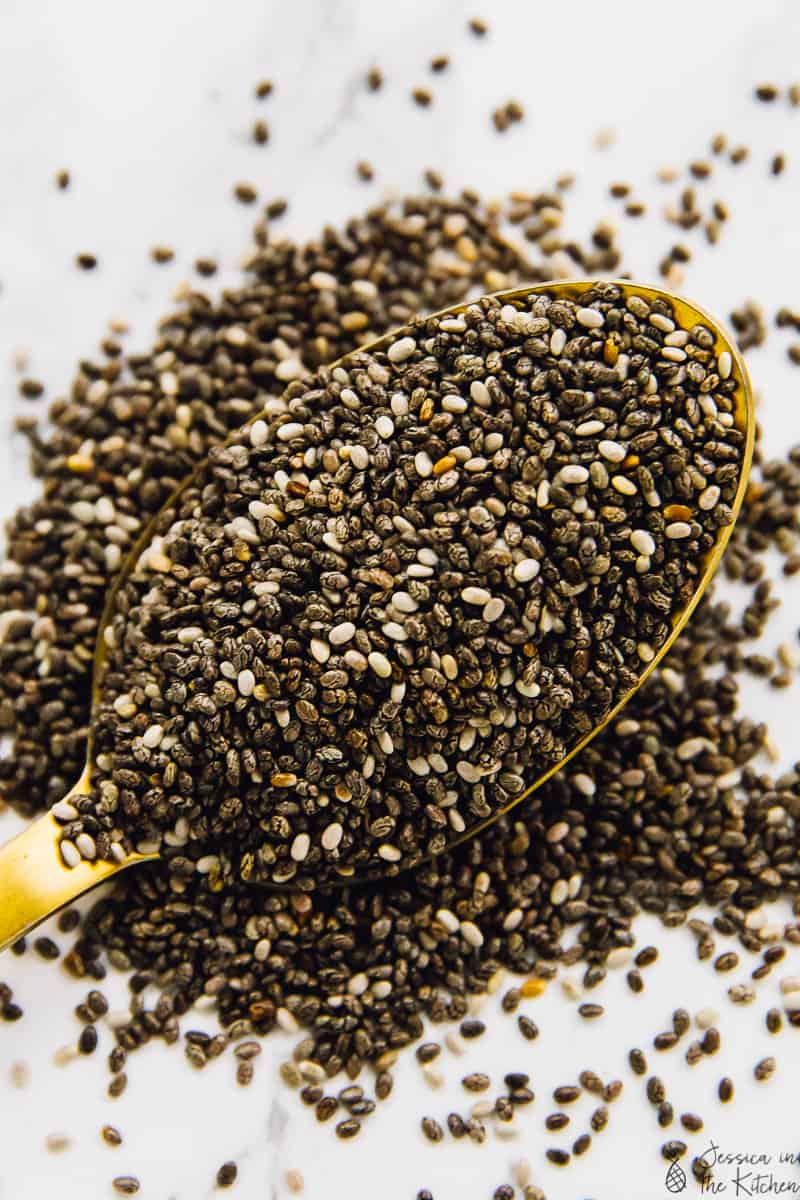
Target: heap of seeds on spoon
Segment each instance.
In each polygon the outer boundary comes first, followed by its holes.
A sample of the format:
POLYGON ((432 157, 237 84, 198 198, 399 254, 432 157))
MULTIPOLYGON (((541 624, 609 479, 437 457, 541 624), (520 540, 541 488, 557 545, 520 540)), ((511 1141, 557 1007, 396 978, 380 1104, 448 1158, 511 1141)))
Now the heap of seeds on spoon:
POLYGON ((133 849, 165 851, 176 871, 199 870, 215 887, 231 878, 313 887, 366 865, 389 873, 412 865, 512 802, 537 775, 564 756, 631 689, 671 633, 671 619, 693 596, 718 529, 731 521, 745 434, 734 427, 732 360, 705 325, 679 329, 669 304, 599 284, 576 301, 534 294, 515 306, 487 299, 456 315, 418 319, 379 349, 289 388, 281 417, 257 420, 229 445, 212 451, 209 464, 181 495, 117 596, 115 614, 104 634, 108 655, 94 727, 95 778, 92 796, 56 804, 66 862, 133 849))
MULTIPOLYGON (((800 452, 760 465, 725 562, 726 572, 751 588, 742 615, 708 597, 668 658, 616 722, 560 776, 484 835, 408 877, 333 895, 266 895, 235 880, 215 892, 204 874, 138 867, 92 910, 61 962, 90 986, 112 966, 132 973, 130 1021, 122 1025, 96 989, 77 1007, 81 1054, 110 1046, 111 1097, 124 1093, 130 1052, 151 1039, 178 1040, 182 1015, 202 996, 217 1006, 224 1032, 185 1031, 187 1059, 198 1069, 232 1043, 241 1084, 251 1081, 259 1044, 249 1035, 302 1026, 308 1031, 281 1073, 346 1138, 392 1090, 391 1067, 401 1048, 424 1032, 423 1019, 459 1021, 482 992, 502 987, 503 967, 534 976, 508 982, 502 1005, 527 1041, 539 1035, 530 1004, 559 966, 585 962, 584 989, 597 988, 607 970, 631 959, 632 921, 641 907, 678 926, 700 899, 718 908, 714 921, 689 920, 700 958, 714 962, 715 947, 737 938, 752 997, 800 929, 768 920, 760 904, 797 890, 799 778, 793 769, 774 779, 753 761, 767 740, 764 726, 738 712, 738 676, 747 671, 785 688, 797 664, 796 648, 784 644, 775 656, 748 652, 776 605, 764 551, 776 545, 788 576, 799 570, 800 452), (354 1076, 365 1062, 375 1064, 374 1100, 332 1078, 343 1065, 354 1076)), ((12 518, 2 596, 0 715, 15 747, 0 763, 7 799, 28 815, 61 798, 84 765, 94 639, 106 589, 132 539, 194 462, 262 406, 260 398, 373 335, 466 296, 570 272, 615 274, 622 270, 613 228, 601 220, 586 248, 559 231, 566 202, 561 190, 513 196, 501 209, 535 247, 535 263, 498 238, 499 206, 486 206, 474 195, 406 198, 299 247, 260 223, 249 279, 218 303, 192 292, 146 354, 122 354, 123 322, 114 322, 100 362, 83 362, 68 397, 51 405, 53 431, 45 441, 33 431, 34 470, 44 481, 42 495, 12 518)), ((681 190, 666 219, 715 243, 730 214, 720 199, 704 210, 707 189, 728 186, 724 136, 717 135, 701 183, 681 182, 672 167, 661 176, 681 190)), ((435 1114, 452 1138, 518 1134, 521 1122, 506 1119, 532 1100, 519 1072, 503 1080, 491 1112, 435 1114)), ((691 1065, 719 1051, 718 1013, 703 1008, 694 1018, 701 1037, 684 1045, 691 1065)), ((719 1100, 732 1101, 735 1075, 754 1068, 736 1054, 720 1065, 719 1100)), ((658 950, 645 946, 627 971, 631 992, 639 995, 658 950)), ((662 1080, 652 1075, 645 1085, 663 1128, 674 1119, 662 1080)), ((665 256, 661 271, 678 288, 691 250, 683 242, 665 256)), ((589 1125, 600 1137, 619 1086, 608 1080, 589 1125)), ((551 1146, 555 1166, 586 1150, 584 1133, 551 1146)), ((514 1183, 531 1200, 541 1196, 524 1159, 514 1167, 514 1183)), ((788 1025, 797 1024, 796 981, 781 981, 788 1025)), ((10 1022, 23 1015, 8 986, 0 986, 0 1012, 10 1022)), ((749 305, 740 336, 763 341, 763 322, 749 305)), ((57 941, 41 935, 26 943, 45 958, 59 959, 57 941)), ((65 942, 81 923, 76 909, 57 920, 65 942)), ((649 1068, 641 1050, 630 1055, 634 1081, 649 1068)), ((446 1054, 457 1054, 463 1035, 448 1029, 446 1054)), ((770 1008, 766 1027, 778 1035, 782 1011, 770 1008)), ((23 396, 40 396, 41 384, 23 380, 23 396)), ((579 1082, 590 1096, 599 1083, 586 1072, 579 1082)), ((134 1177, 119 1175, 120 1189, 139 1190, 134 1177)), ((237 1168, 228 1162, 219 1169, 229 1183, 237 1168)), ((197 271, 213 274, 213 260, 201 259, 197 271)), ((28 1073, 20 1062, 14 1078, 23 1087, 28 1073)), ((685 1144, 670 1140, 669 1154, 685 1153, 685 1144)), ((67 1062, 76 1050, 62 1047, 56 1061, 67 1062)), ((729 154, 734 165, 747 156, 740 146, 729 154)), ((277 217, 286 203, 272 202, 268 215, 277 217)), ((463 1034, 482 1032, 474 1017, 463 1034)), ((757 1063, 759 1080, 773 1067, 757 1063)))

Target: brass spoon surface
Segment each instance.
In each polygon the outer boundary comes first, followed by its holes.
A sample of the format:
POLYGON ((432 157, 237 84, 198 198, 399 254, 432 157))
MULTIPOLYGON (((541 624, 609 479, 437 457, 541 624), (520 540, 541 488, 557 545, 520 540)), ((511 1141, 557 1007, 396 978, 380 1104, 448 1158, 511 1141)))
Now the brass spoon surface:
MULTIPOLYGON (((60 827, 50 812, 31 823, 29 827, 0 849, 0 951, 54 912, 128 867, 159 857, 132 852, 119 862, 82 860, 72 869, 64 865, 58 845, 60 827)), ((715 356, 727 350, 732 358, 735 389, 734 426, 745 435, 740 477, 732 508, 734 521, 718 531, 715 544, 706 557, 700 581, 687 605, 673 615, 671 634, 650 663, 645 665, 636 684, 618 700, 602 721, 574 744, 562 759, 543 772, 512 802, 456 836, 447 845, 447 850, 478 833, 522 801, 561 768, 611 722, 666 655, 690 617, 715 572, 728 541, 745 494, 755 435, 755 418, 752 392, 747 370, 734 342, 709 313, 669 291, 624 280, 613 280, 625 297, 636 294, 647 300, 663 299, 670 303, 682 329, 701 323, 715 334, 715 356)), ((96 706, 105 653, 104 630, 114 610, 116 594, 152 537, 157 521, 201 469, 201 463, 148 523, 127 558, 108 595, 97 638, 93 677, 93 706, 96 706)), ((513 303, 543 292, 558 298, 575 299, 604 281, 596 279, 542 283, 498 293, 492 297, 501 303, 513 303)), ((65 799, 89 794, 92 753, 91 730, 83 775, 65 799)), ((356 354, 383 349, 396 338, 395 330, 359 349, 356 354)), ((375 870, 329 882, 334 886, 376 877, 375 870)), ((474 300, 448 308, 447 313, 461 312, 474 300)), ((338 361, 346 364, 349 355, 338 361)))

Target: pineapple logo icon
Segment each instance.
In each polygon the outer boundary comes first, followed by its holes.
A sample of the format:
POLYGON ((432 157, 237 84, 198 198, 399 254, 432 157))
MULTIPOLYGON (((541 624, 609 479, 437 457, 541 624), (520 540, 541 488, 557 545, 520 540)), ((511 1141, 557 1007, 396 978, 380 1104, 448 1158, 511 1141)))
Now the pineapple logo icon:
POLYGON ((680 1165, 678 1161, 674 1160, 670 1165, 667 1171, 665 1179, 665 1186, 668 1191, 673 1194, 678 1194, 684 1191, 686 1187, 687 1181, 686 1173, 680 1165))

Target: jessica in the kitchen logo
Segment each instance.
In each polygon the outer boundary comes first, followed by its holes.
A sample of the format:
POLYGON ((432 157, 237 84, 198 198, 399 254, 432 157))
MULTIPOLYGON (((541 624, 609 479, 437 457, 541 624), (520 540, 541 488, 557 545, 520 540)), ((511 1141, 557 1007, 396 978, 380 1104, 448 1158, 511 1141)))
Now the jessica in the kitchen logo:
MULTIPOLYGON (((745 1200, 750 1197, 800 1194, 800 1152, 788 1150, 774 1154, 741 1150, 726 1150, 712 1140, 695 1162, 698 1167, 697 1176, 706 1176, 698 1180, 700 1193, 704 1195, 725 1195, 734 1200, 745 1200)), ((687 1186, 687 1174, 676 1160, 670 1165, 665 1178, 665 1189, 674 1194, 682 1192, 687 1186)))

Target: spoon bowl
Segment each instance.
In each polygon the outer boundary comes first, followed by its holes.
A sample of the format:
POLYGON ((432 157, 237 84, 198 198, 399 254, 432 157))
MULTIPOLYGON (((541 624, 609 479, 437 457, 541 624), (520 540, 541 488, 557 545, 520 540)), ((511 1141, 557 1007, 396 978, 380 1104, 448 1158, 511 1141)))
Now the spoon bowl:
MULTIPOLYGON (((712 547, 705 556, 696 586, 688 602, 671 615, 671 632, 650 661, 643 664, 636 683, 618 699, 598 723, 572 745, 560 759, 539 773, 511 802, 469 825, 463 832, 454 833, 443 848, 448 850, 478 833, 522 801, 559 770, 609 724, 660 663, 692 615, 716 569, 727 544, 745 494, 755 435, 754 407, 747 370, 733 340, 710 315, 692 303, 665 290, 624 281, 611 281, 627 297, 635 294, 647 301, 662 300, 669 302, 682 329, 701 323, 715 336, 714 355, 729 353, 736 387, 733 397, 733 425, 744 437, 740 470, 730 523, 716 530, 712 547)), ((51 812, 33 822, 25 831, 0 849, 0 949, 10 944, 57 909, 128 867, 158 858, 156 853, 119 853, 116 861, 81 859, 73 865, 66 864, 59 846, 60 825, 51 812)), ((180 486, 142 532, 109 591, 98 633, 93 674, 93 715, 96 711, 108 652, 104 632, 114 614, 120 589, 131 575, 160 522, 205 467, 202 463, 180 486)), ((512 306, 544 292, 557 299, 575 300, 603 281, 585 280, 538 284, 496 294, 492 299, 512 306)), ((324 881, 324 886, 340 886, 379 877, 382 872, 373 866, 363 870, 351 867, 324 881)), ((80 780, 61 804, 90 793, 94 743, 90 732, 86 767, 80 780)), ((397 336, 393 331, 353 353, 362 354, 386 349, 397 336)), ((453 316, 469 307, 465 302, 446 311, 453 316)), ((338 362, 347 366, 349 354, 338 362)))

